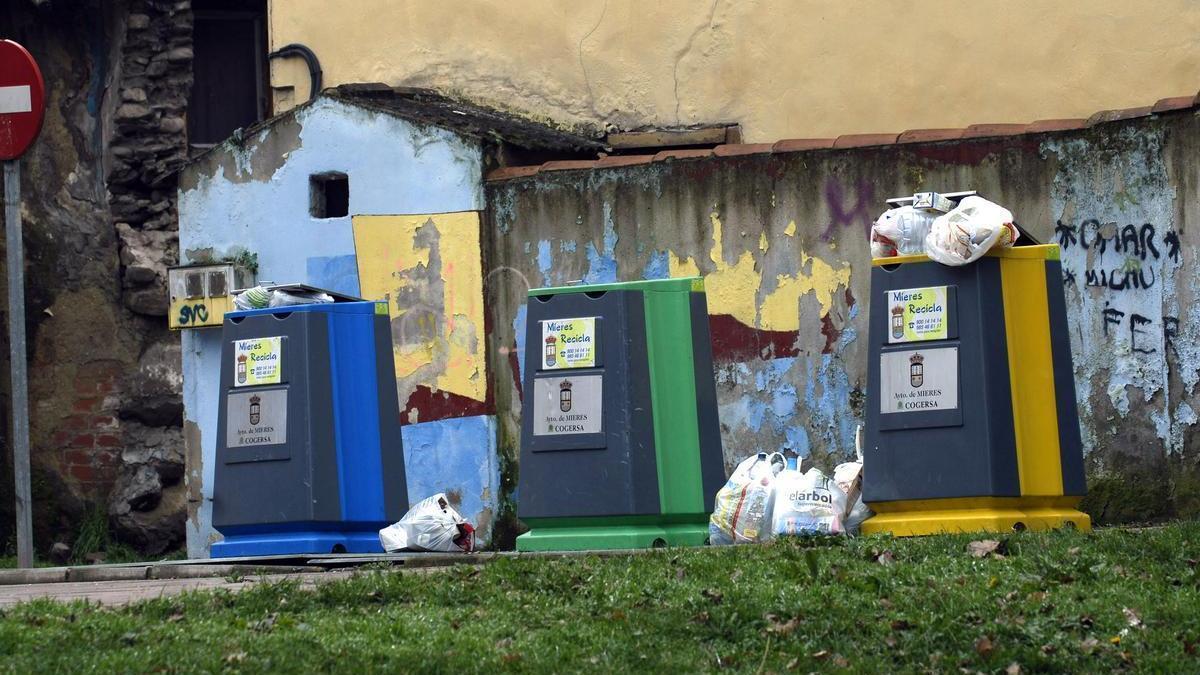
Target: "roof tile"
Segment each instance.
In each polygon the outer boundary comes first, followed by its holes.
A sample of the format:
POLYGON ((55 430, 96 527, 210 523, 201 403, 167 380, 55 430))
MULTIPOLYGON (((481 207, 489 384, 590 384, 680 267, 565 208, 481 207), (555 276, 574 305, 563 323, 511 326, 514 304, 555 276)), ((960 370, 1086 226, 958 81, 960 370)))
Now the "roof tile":
POLYGON ((488 173, 486 177, 486 181, 501 181, 525 177, 535 175, 541 169, 540 165, 533 165, 531 166, 514 166, 498 168, 488 173))
POLYGON ((839 136, 834 142, 833 148, 852 148, 885 145, 891 145, 896 142, 899 134, 888 134, 877 133, 873 134, 851 134, 839 136))
POLYGON ((1067 119, 1053 119, 1039 120, 1032 123, 1027 126, 1027 133, 1038 133, 1084 129, 1087 125, 1087 120, 1082 118, 1069 118, 1067 119))
POLYGON ((622 155, 610 156, 602 158, 595 163, 595 168, 609 168, 651 163, 655 155, 644 154, 642 155, 622 155))
POLYGON ((1089 127, 1101 124, 1141 117, 1150 115, 1153 111, 1153 106, 1146 106, 1134 108, 1100 111, 1089 117, 1086 124, 1089 127))
POLYGON ((766 143, 758 144, 725 144, 719 145, 714 148, 714 154, 719 157, 736 156, 755 154, 770 153, 774 144, 766 143))
POLYGON ((1190 96, 1180 96, 1160 99, 1152 108, 1152 113, 1161 113, 1170 111, 1190 108, 1196 105, 1196 97, 1190 96))
POLYGON ((772 148, 772 152, 776 153, 795 152, 819 149, 826 149, 833 148, 835 139, 831 138, 824 138, 822 139, 790 139, 780 140, 773 144, 772 148))
POLYGON ((656 153, 653 157, 653 162, 659 162, 678 159, 690 159, 710 157, 715 153, 712 149, 674 149, 672 150, 666 150, 656 153))
POLYGON ((598 160, 558 160, 546 162, 540 166, 540 170, 543 171, 584 170, 593 169, 596 165, 598 160))
POLYGON ((896 143, 909 143, 930 142, 954 140, 961 138, 965 130, 961 128, 956 129, 926 129, 908 130, 899 135, 896 143))
POLYGON ((997 124, 993 123, 991 124, 977 124, 968 126, 962 136, 962 139, 1005 136, 1022 134, 1027 131, 1029 125, 1023 124, 997 124))

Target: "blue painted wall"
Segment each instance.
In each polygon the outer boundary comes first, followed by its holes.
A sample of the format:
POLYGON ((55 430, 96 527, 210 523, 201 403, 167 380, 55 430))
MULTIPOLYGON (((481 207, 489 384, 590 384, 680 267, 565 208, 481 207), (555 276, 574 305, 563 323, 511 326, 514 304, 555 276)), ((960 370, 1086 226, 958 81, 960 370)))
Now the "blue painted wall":
MULTIPOLYGON (((278 282, 301 282, 349 294, 360 293, 350 216, 318 220, 310 215, 310 175, 332 171, 344 172, 349 178, 349 214, 419 214, 482 210, 482 155, 479 143, 444 129, 417 125, 387 114, 320 97, 236 146, 231 140, 187 166, 181 174, 179 200, 181 262, 185 264, 232 256, 243 250, 258 254, 258 280, 278 282)), ((440 491, 458 495, 462 515, 473 522, 489 525, 498 500, 499 480, 495 454, 495 419, 490 416, 426 422, 404 427, 410 496, 414 500, 440 491)), ((189 494, 201 501, 193 504, 187 526, 189 557, 207 557, 210 544, 219 536, 210 526, 221 342, 219 329, 184 331, 183 352, 185 424, 194 429, 187 447, 189 494)), ((480 531, 486 541, 490 529, 480 531)))

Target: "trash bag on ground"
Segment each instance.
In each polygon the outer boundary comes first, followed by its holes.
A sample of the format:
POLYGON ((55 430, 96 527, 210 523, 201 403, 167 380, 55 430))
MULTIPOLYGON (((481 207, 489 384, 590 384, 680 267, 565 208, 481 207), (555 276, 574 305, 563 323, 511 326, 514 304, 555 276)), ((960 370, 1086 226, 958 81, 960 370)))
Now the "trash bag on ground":
POLYGON ((818 469, 814 467, 804 472, 794 469, 783 470, 776 478, 774 486, 775 490, 771 529, 774 536, 831 534, 842 534, 845 528, 843 523, 847 508, 846 494, 837 484, 818 469))
POLYGON ((474 528, 450 506, 444 493, 438 493, 416 504, 397 522, 379 531, 380 541, 386 552, 402 551, 470 552, 474 550, 474 528))
POLYGON ((948 213, 937 217, 932 224, 925 241, 926 252, 931 259, 948 266, 960 266, 976 261, 994 247, 1011 247, 1019 236, 1010 211, 979 196, 969 196, 962 199, 957 207, 948 213))
POLYGON ((847 509, 843 522, 846 534, 857 534, 860 530, 861 524, 873 514, 862 500, 861 490, 863 465, 861 461, 839 464, 834 471, 834 481, 845 494, 847 509))
POLYGON ((871 235, 871 255, 877 258, 911 254, 921 254, 925 252, 926 238, 933 223, 940 214, 911 206, 904 206, 887 210, 881 214, 872 226, 871 235))
POLYGON ((761 452, 756 455, 742 461, 734 471, 714 499, 714 511, 710 519, 710 545, 721 545, 751 543, 770 539, 770 518, 774 493, 773 484, 776 475, 783 467, 785 461, 782 454, 761 452))

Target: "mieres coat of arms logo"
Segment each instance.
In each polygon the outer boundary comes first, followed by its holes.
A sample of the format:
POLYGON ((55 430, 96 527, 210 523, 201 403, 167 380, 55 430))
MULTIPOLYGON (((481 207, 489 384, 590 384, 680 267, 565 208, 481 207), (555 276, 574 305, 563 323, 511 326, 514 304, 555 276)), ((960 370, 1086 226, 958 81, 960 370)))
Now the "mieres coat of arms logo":
POLYGON ((569 380, 565 380, 560 383, 560 395, 559 406, 561 411, 565 413, 570 411, 572 408, 572 384, 569 380))
POLYGON ((249 413, 249 421, 251 425, 259 425, 261 418, 261 414, 260 397, 256 395, 250 398, 249 413))
POLYGON ((912 388, 920 388, 923 384, 923 364, 924 358, 920 353, 915 353, 910 359, 910 383, 912 388))

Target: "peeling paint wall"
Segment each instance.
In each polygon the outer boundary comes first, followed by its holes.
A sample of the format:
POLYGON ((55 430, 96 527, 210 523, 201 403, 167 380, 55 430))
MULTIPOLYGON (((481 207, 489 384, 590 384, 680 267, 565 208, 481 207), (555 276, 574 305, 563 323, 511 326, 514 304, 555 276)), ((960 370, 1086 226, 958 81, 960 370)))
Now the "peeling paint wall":
MULTIPOLYGON (((418 0, 361 0, 337 3, 314 0, 273 0, 269 12, 270 49, 298 42, 313 49, 321 61, 325 87, 360 81, 454 90, 472 99, 525 110, 542 119, 601 128, 740 121, 749 142, 927 128, 965 127, 972 124, 1090 116, 1096 110, 1135 107, 1163 97, 1195 94, 1200 77, 1200 5, 1190 0, 1055 2, 1036 0, 857 0, 853 2, 685 0, 580 2, 480 0, 468 3, 441 3, 418 0)), ((308 99, 309 75, 301 59, 274 59, 270 65, 276 111, 308 99)))
MULTIPOLYGON (((482 211, 482 151, 478 142, 439 128, 419 126, 389 115, 321 98, 241 141, 230 140, 186 167, 180 177, 180 246, 183 263, 198 263, 248 252, 258 254, 259 281, 300 282, 375 299, 403 289, 443 287, 435 294, 439 308, 452 308, 448 339, 469 346, 483 338, 482 286, 480 261, 477 211, 482 211), (334 170, 349 176, 349 217, 318 219, 310 216, 309 176, 334 170), (360 219, 359 214, 440 214, 360 219), (443 261, 435 284, 428 283, 434 259, 443 261), (357 248, 355 228, 360 221, 363 226, 357 248)), ((442 314, 430 315, 434 331, 411 362, 401 348, 397 354, 398 374, 410 499, 416 500, 442 490, 458 501, 464 516, 481 524, 481 538, 486 542, 500 491, 494 448, 495 420, 486 404, 487 374, 477 347, 460 352, 451 349, 444 367, 421 368, 416 362, 430 354, 428 342, 441 338, 442 314)), ((210 526, 220 347, 220 330, 196 330, 183 333, 184 395, 189 494, 188 549, 190 556, 205 556, 216 534, 210 526)), ((395 298, 392 309, 415 307, 415 298, 395 298)))
POLYGON ((1138 479, 1138 489, 1161 494, 1160 503, 1141 509, 1145 518, 1200 510, 1200 472, 1197 468, 1196 385, 1200 377, 1200 305, 1196 305, 1195 238, 1186 225, 1196 220, 1200 121, 1190 112, 1101 125, 1082 131, 929 144, 665 161, 593 171, 542 171, 535 176, 488 184, 490 273, 491 354, 511 367, 494 369, 500 413, 500 452, 505 461, 515 461, 519 432, 526 287, 578 280, 622 280, 699 274, 706 277, 722 435, 727 466, 755 451, 788 448, 822 461, 852 454, 855 426, 861 422, 866 372, 866 303, 870 302, 868 231, 888 197, 926 190, 975 189, 1010 208, 1037 239, 1061 243, 1082 428, 1095 497, 1090 506, 1104 519, 1123 519, 1109 481, 1138 479))

